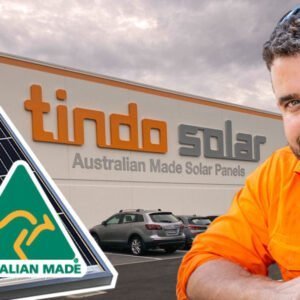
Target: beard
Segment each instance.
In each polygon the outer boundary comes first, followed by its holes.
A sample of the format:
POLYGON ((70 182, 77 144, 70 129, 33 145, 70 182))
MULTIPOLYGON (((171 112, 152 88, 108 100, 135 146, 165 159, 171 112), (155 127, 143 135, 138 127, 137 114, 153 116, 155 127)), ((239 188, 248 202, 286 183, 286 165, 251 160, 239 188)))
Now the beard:
POLYGON ((300 136, 299 136, 296 141, 297 147, 295 147, 290 144, 289 145, 290 148, 298 160, 300 160, 300 136))

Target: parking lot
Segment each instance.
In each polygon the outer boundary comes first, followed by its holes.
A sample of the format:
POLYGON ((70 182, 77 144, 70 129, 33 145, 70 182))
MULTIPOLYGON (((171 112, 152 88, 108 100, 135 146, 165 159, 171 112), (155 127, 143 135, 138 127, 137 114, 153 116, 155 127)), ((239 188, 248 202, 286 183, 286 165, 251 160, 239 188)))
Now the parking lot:
MULTIPOLYGON (((105 300, 117 300, 121 299, 130 300, 135 300, 139 299, 148 300, 156 299, 165 300, 169 300, 176 299, 176 291, 175 293, 177 271, 182 258, 187 251, 179 250, 172 254, 167 254, 163 251, 159 250, 150 251, 144 256, 137 257, 125 252, 115 251, 104 252, 115 267, 119 274, 116 289, 98 293, 55 298, 55 300, 64 300, 81 299, 94 300, 98 299, 105 300)), ((272 265, 270 268, 270 276, 274 279, 280 279, 280 273, 276 265, 272 265)))
POLYGON ((139 263, 143 263, 168 260, 173 259, 181 259, 186 252, 186 251, 182 250, 178 250, 174 253, 170 254, 166 254, 164 250, 157 249, 159 250, 155 250, 149 251, 146 255, 140 256, 134 256, 128 253, 124 252, 115 251, 113 252, 105 252, 108 258, 114 266, 127 265, 129 265, 139 263))
POLYGON ((122 299, 131 300, 141 299, 145 300, 156 299, 169 300, 176 299, 176 291, 175 293, 177 271, 182 258, 187 251, 179 250, 172 254, 168 254, 160 250, 153 251, 149 251, 145 256, 137 257, 125 252, 114 251, 104 252, 115 267, 119 274, 116 289, 94 294, 77 295, 65 297, 55 298, 56 300, 69 299, 80 299, 97 300, 95 299, 112 300, 122 299))

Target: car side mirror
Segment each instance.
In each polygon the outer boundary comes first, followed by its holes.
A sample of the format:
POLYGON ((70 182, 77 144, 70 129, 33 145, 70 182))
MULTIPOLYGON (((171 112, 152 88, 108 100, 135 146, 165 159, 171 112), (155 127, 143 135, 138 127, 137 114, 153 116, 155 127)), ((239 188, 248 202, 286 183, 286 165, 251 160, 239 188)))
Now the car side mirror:
POLYGON ((105 226, 107 225, 107 222, 105 221, 104 220, 101 224, 105 226))

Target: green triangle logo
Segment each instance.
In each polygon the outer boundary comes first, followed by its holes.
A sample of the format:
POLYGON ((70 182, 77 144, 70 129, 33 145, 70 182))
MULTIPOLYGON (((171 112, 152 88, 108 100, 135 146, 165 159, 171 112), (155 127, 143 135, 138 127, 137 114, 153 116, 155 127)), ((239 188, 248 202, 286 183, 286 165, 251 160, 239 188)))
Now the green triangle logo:
POLYGON ((34 174, 27 163, 23 161, 17 161, 12 166, 0 187, 0 277, 14 277, 18 276, 25 277, 39 276, 44 275, 48 277, 82 277, 86 272, 86 265, 74 244, 52 206, 34 174))

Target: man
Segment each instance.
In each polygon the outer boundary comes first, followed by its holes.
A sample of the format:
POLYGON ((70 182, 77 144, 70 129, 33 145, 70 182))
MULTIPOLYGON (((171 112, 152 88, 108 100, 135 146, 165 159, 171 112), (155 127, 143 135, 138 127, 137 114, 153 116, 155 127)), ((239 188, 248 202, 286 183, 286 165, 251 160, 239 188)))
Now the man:
POLYGON ((282 113, 285 133, 289 146, 277 151, 255 171, 247 178, 244 188, 239 191, 235 197, 228 213, 214 222, 207 232, 197 237, 192 248, 183 259, 178 275, 177 295, 179 300, 188 299, 220 299, 224 300, 245 299, 300 299, 300 252, 300 6, 290 12, 279 21, 269 40, 264 46, 263 57, 271 74, 273 89, 280 109, 282 113), (267 277, 268 266, 274 262, 278 263, 284 281, 275 281, 267 277))

